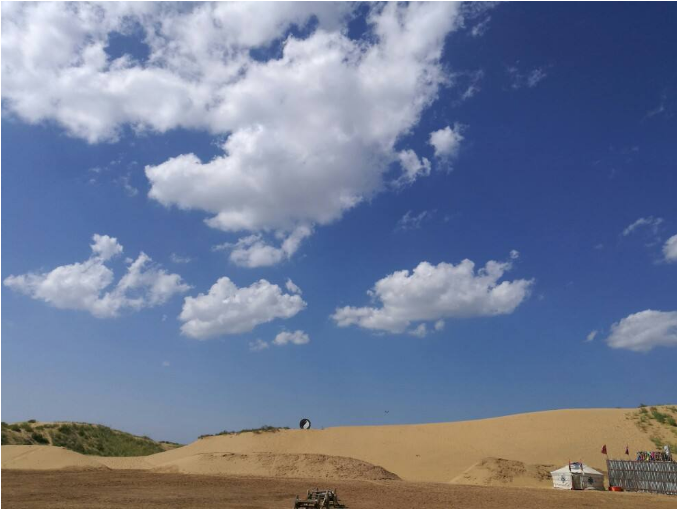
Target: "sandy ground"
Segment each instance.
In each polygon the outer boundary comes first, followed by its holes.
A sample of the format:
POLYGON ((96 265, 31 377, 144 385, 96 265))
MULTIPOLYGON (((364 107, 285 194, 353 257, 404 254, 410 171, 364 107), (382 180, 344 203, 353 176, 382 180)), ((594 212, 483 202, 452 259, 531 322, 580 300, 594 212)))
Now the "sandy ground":
POLYGON ((610 455, 622 457, 627 444, 631 451, 654 449, 650 437, 653 431, 642 431, 631 418, 636 409, 587 409, 550 411, 471 421, 433 424, 328 428, 324 430, 287 430, 259 434, 247 433, 204 438, 183 447, 144 457, 114 458, 86 456, 49 446, 2 446, 2 469, 58 469, 62 468, 141 469, 198 474, 313 477, 340 479, 380 479, 384 470, 408 481, 539 487, 548 485, 546 471, 568 464, 568 460, 581 461, 601 471, 606 471, 605 456, 599 451, 605 443, 610 455))
POLYGON ((146 457, 145 462, 157 465, 178 460, 192 454, 221 452, 240 453, 265 453, 320 454, 355 458, 379 466, 409 481, 449 482, 483 459, 491 457, 521 462, 528 465, 550 465, 561 467, 570 461, 581 461, 602 471, 606 470, 605 456, 601 454, 602 445, 606 444, 610 455, 622 456, 627 444, 631 451, 655 449, 649 433, 641 431, 628 416, 637 409, 586 409, 582 410, 562 410, 523 414, 490 419, 448 423, 394 426, 341 427, 322 430, 290 430, 273 433, 217 436, 199 440, 184 447, 146 457))
POLYGON ((450 481, 455 484, 491 486, 507 486, 530 487, 552 488, 552 479, 551 472, 562 466, 535 464, 526 464, 522 462, 490 457, 481 460, 450 481))
POLYGON ((330 482, 326 480, 194 475, 159 473, 147 471, 83 470, 31 471, 2 470, 2 508, 292 508, 295 494, 303 495, 307 489, 318 486, 336 488, 340 499, 350 508, 626 508, 676 508, 677 497, 640 494, 502 487, 487 487, 396 481, 342 481, 330 482))

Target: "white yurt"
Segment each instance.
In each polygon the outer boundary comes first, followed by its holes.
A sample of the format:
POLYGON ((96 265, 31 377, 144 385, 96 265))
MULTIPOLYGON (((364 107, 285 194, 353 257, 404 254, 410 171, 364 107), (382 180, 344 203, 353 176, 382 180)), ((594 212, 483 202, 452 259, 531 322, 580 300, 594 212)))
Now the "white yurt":
POLYGON ((578 490, 604 490, 604 475, 600 472, 582 463, 576 462, 565 466, 557 470, 551 472, 553 483, 553 487, 557 489, 578 490))

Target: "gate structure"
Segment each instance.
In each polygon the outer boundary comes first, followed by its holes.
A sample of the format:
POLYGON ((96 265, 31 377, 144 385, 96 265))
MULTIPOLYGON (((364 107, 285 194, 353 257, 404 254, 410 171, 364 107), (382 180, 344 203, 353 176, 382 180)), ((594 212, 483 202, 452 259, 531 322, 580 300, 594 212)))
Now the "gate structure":
POLYGON ((654 461, 642 462, 622 460, 607 460, 609 486, 619 486, 628 491, 638 491, 665 494, 677 494, 677 462, 662 462, 654 461))

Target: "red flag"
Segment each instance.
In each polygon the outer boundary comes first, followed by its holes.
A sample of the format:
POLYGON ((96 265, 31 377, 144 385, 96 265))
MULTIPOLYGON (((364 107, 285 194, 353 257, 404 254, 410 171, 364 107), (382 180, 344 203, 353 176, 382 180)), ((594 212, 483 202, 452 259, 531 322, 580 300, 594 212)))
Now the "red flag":
POLYGON ((601 453, 606 455, 607 453, 607 449, 606 445, 607 444, 603 445, 603 447, 601 451, 601 453))
POLYGON ((626 446, 625 453, 627 455, 629 455, 629 446, 626 446))

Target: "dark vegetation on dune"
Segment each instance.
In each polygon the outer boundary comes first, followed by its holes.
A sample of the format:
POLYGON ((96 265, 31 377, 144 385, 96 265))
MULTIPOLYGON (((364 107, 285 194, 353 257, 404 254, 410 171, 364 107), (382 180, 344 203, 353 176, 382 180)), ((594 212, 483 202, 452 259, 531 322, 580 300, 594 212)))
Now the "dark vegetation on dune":
POLYGON ((677 406, 671 405, 649 406, 644 404, 640 404, 638 411, 632 414, 632 418, 640 429, 651 434, 650 438, 657 449, 661 449, 665 445, 669 445, 671 452, 677 452, 677 406))
POLYGON ((220 432, 213 434, 206 434, 199 436, 199 439, 216 436, 227 435, 236 435, 244 433, 252 433, 256 434, 267 433, 273 433, 277 432, 281 430, 289 430, 289 427, 277 427, 266 425, 262 426, 262 427, 254 429, 244 429, 237 431, 232 431, 224 430, 220 432))
POLYGON ((36 419, 10 424, 2 422, 2 445, 50 445, 62 447, 87 455, 112 456, 142 456, 157 453, 180 446, 179 444, 167 441, 155 441, 146 436, 137 436, 102 425, 84 423, 64 422, 37 424, 36 419))

